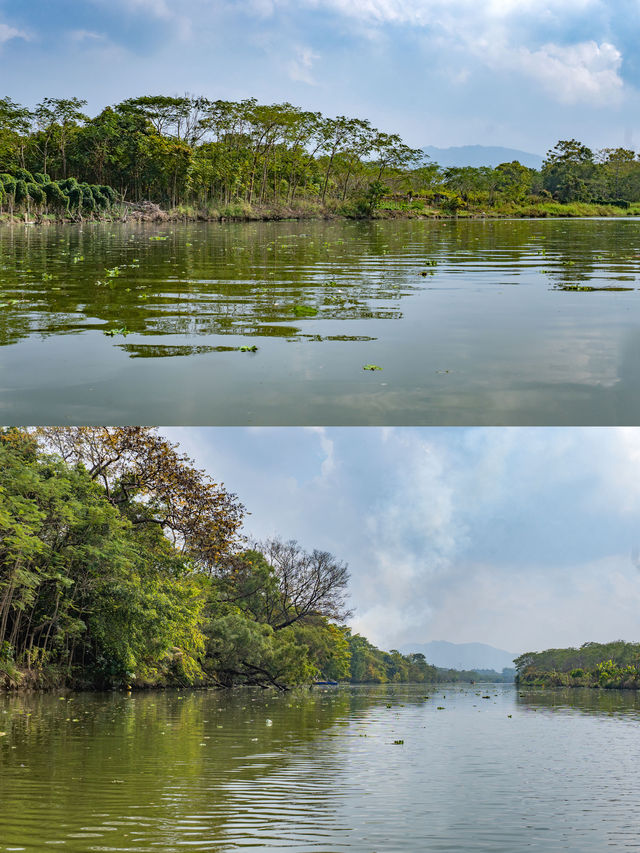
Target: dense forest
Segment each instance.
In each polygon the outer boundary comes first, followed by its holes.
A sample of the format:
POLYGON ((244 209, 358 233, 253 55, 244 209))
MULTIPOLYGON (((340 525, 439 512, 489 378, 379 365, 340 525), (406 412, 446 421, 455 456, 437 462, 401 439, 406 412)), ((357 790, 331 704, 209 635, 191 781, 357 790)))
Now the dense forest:
MULTIPOLYGON (((297 542, 277 539, 250 544, 240 535, 245 510, 237 497, 212 480, 151 427, 53 428, 32 430, 6 429, 0 433, 0 680, 11 686, 45 687, 63 684, 76 687, 180 685, 256 685, 281 689, 322 679, 361 682, 429 682, 449 680, 421 656, 381 651, 345 626, 348 567, 327 551, 305 551, 297 542)), ((459 674, 468 681, 474 674, 459 674)))
POLYGON ((236 102, 199 97, 145 96, 125 100, 90 117, 84 113, 86 102, 77 98, 45 98, 31 110, 7 97, 0 98, 0 214, 85 217, 111 215, 129 204, 152 202, 185 215, 238 218, 265 215, 325 215, 329 213, 366 217, 378 210, 413 215, 492 214, 535 215, 640 212, 640 164, 634 150, 618 147, 593 151, 576 140, 562 140, 548 152, 539 172, 515 161, 491 167, 442 168, 402 140, 398 134, 382 132, 365 119, 340 116, 332 119, 287 103, 264 105, 252 98, 236 102))
POLYGON ((588 642, 577 648, 550 649, 539 653, 525 653, 515 660, 517 672, 516 681, 522 685, 535 685, 555 687, 564 686, 607 688, 640 688, 640 643, 628 643, 621 640, 605 644, 588 642))

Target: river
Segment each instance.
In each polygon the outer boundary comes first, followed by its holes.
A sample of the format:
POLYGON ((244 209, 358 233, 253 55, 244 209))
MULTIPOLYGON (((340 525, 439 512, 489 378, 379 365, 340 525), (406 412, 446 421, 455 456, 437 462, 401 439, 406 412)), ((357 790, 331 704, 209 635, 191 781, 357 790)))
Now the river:
POLYGON ((630 691, 519 691, 511 685, 398 685, 315 688, 283 695, 258 692, 173 691, 140 693, 0 695, 0 851, 39 851, 59 848, 76 853, 202 851, 285 849, 294 853, 398 853, 408 851, 483 851, 487 853, 640 850, 638 795, 640 788, 640 696, 630 691))
POLYGON ((593 220, 204 223, 158 225, 98 224, 0 228, 0 412, 4 424, 98 423, 244 425, 510 425, 607 425, 640 423, 640 223, 633 219, 593 220))

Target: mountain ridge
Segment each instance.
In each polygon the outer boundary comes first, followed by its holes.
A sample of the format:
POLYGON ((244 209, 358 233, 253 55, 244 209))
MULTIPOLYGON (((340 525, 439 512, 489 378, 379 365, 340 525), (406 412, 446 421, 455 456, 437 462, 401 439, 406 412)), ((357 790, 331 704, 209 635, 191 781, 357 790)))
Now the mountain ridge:
POLYGON ((544 157, 533 153, 499 146, 466 145, 441 148, 433 146, 425 146, 421 150, 430 157, 431 161, 436 162, 443 167, 485 166, 494 167, 502 163, 517 160, 523 165, 531 168, 540 169, 544 157))
POLYGON ((424 653, 427 662, 438 667, 467 670, 476 669, 491 669, 501 672, 503 668, 514 668, 513 659, 518 655, 483 643, 464 643, 458 644, 445 641, 431 641, 426 643, 409 643, 401 645, 398 650, 404 654, 415 653, 424 653))

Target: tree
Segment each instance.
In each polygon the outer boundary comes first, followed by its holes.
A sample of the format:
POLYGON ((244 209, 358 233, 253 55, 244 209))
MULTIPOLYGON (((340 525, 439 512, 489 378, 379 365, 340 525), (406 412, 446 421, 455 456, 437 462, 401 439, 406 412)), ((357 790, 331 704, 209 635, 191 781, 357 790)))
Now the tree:
POLYGON ((36 434, 68 463, 84 465, 90 477, 103 485, 107 500, 129 519, 134 526, 158 526, 181 552, 200 570, 209 573, 215 572, 221 560, 236 547, 244 509, 236 497, 202 471, 195 468, 189 457, 178 452, 175 445, 158 435, 156 429, 147 427, 44 427, 36 430, 36 434))
POLYGON ((498 181, 497 186, 498 191, 504 195, 510 200, 517 201, 522 201, 527 194, 531 191, 533 177, 535 170, 525 167, 516 160, 499 164, 495 169, 498 181))
POLYGON ((559 141, 554 148, 547 152, 542 168, 544 187, 562 202, 579 201, 587 201, 590 196, 590 183, 594 176, 595 171, 592 150, 575 139, 559 141))
POLYGON ((346 589, 349 578, 348 567, 328 552, 315 550, 306 553, 295 540, 284 541, 274 538, 256 544, 255 549, 263 555, 277 581, 277 589, 267 592, 268 623, 277 631, 311 616, 320 616, 338 622, 344 621, 351 613, 345 606, 346 589))
POLYGON ((0 101, 0 160, 6 167, 17 165, 24 167, 24 152, 26 141, 25 137, 29 133, 33 116, 30 110, 16 103, 10 97, 2 97, 0 101))
POLYGON ((42 141, 43 163, 42 172, 47 173, 48 155, 49 144, 53 138, 57 141, 57 147, 61 158, 63 179, 67 177, 67 144, 74 129, 87 120, 87 116, 81 111, 87 102, 75 97, 66 99, 54 98, 45 98, 36 108, 35 115, 36 121, 42 133, 42 141))
POLYGON ((82 466, 65 464, 58 456, 43 453, 32 434, 14 429, 0 432, 0 655, 30 669, 49 668, 49 677, 70 678, 95 685, 119 684, 135 678, 152 677, 171 650, 181 655, 183 674, 191 679, 200 671, 196 659, 205 650, 199 622, 204 600, 197 579, 158 527, 135 530, 131 522, 106 497, 104 490, 82 466))
POLYGON ((620 199, 623 195, 627 197, 633 191, 629 184, 629 178, 640 171, 632 149, 618 148, 606 148, 599 151, 597 156, 606 177, 608 195, 614 199, 620 199))

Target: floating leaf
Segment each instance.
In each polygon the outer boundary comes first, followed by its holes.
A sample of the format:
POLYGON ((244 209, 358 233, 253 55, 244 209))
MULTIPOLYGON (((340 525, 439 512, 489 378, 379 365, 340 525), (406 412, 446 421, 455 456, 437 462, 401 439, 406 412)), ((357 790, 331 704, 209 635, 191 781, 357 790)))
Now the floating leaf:
POLYGON ((314 307, 310 306, 299 305, 295 305, 293 309, 295 316, 299 317, 310 316, 314 316, 318 314, 318 309, 314 307))
POLYGON ((383 368, 377 365, 371 364, 367 364, 363 366, 363 370, 374 371, 381 371, 383 368))
POLYGON ((125 327, 120 328, 115 328, 105 331, 104 335, 113 337, 117 335, 121 335, 125 337, 131 332, 125 327))
POLYGON ((244 345, 239 347, 239 351, 242 352, 254 352, 258 351, 258 347, 255 345, 244 345))

